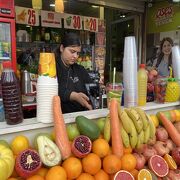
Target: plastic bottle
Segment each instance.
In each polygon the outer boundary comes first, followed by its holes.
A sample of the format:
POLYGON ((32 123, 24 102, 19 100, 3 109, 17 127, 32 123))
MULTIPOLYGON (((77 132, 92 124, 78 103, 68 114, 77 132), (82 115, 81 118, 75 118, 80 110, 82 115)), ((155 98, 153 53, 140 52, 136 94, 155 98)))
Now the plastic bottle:
POLYGON ((145 69, 145 64, 140 64, 138 72, 138 106, 142 106, 146 105, 147 89, 147 79, 148 79, 146 70, 145 69))
POLYGON ((3 62, 3 70, 1 78, 2 86, 2 96, 4 108, 5 116, 6 123, 11 125, 21 123, 23 120, 22 104, 21 99, 20 86, 19 81, 15 74, 15 73, 11 68, 11 64, 8 60, 7 62, 3 62))

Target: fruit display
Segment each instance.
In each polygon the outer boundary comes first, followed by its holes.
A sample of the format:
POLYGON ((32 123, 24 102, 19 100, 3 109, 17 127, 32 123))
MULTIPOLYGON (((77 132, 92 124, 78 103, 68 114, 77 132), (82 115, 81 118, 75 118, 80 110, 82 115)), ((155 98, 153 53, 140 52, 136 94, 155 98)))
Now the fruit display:
POLYGON ((60 104, 60 99, 56 96, 53 103, 55 107, 53 111, 54 115, 54 128, 52 134, 44 132, 40 132, 34 135, 33 141, 31 141, 24 135, 19 135, 12 138, 12 141, 8 142, 4 140, 0 140, 0 180, 10 180, 14 178, 24 180, 38 179, 39 180, 65 180, 69 179, 86 180, 90 179, 99 180, 141 180, 148 179, 152 180, 161 179, 166 179, 173 180, 180 179, 180 135, 177 124, 180 122, 180 110, 161 111, 156 114, 148 114, 138 107, 122 108, 114 98, 110 103, 110 107, 109 112, 106 117, 101 117, 97 119, 90 119, 84 116, 79 115, 75 118, 74 123, 66 124, 60 107, 56 103, 60 104))

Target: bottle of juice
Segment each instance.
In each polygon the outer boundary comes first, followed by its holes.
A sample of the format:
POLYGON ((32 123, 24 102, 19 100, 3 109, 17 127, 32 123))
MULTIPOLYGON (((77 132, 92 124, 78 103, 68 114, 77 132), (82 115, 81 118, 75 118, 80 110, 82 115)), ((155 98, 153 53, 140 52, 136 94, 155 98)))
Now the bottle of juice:
POLYGON ((5 116, 6 123, 11 125, 21 123, 23 120, 22 104, 21 99, 20 86, 19 81, 15 74, 15 73, 11 68, 11 64, 8 60, 8 62, 3 62, 3 71, 1 76, 2 90, 2 96, 4 108, 5 116))
POLYGON ((140 64, 138 72, 138 106, 142 106, 146 105, 147 87, 147 79, 148 79, 146 70, 145 69, 145 64, 140 64))

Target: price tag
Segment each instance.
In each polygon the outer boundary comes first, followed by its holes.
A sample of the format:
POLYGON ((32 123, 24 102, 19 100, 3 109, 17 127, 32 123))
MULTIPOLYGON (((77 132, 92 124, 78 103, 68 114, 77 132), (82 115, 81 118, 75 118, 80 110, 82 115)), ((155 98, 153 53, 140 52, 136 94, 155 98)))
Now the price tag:
POLYGON ((82 17, 78 15, 66 14, 64 14, 64 28, 71 29, 82 30, 82 17))
POLYGON ((21 7, 17 6, 15 7, 16 13, 16 23, 21 24, 26 24, 32 26, 39 26, 39 11, 34 9, 21 7))
POLYGON ((98 19, 93 17, 85 17, 83 18, 84 20, 84 30, 92 31, 93 32, 97 32, 98 30, 98 19))

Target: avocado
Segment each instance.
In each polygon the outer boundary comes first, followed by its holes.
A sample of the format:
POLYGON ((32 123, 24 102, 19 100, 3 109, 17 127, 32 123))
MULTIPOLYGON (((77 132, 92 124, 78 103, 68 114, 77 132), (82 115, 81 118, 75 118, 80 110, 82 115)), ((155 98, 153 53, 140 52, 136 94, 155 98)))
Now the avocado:
POLYGON ((81 135, 85 135, 89 137, 92 140, 94 140, 98 138, 100 134, 100 130, 96 123, 92 120, 87 118, 84 116, 77 116, 75 120, 79 131, 81 135))

